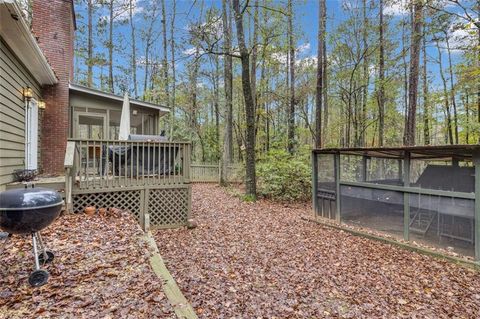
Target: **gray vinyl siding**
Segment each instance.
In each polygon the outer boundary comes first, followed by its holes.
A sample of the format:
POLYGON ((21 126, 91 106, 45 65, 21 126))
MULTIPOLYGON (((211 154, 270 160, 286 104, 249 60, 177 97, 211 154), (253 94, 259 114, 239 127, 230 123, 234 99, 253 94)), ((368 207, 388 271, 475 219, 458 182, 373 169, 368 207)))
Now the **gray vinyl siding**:
MULTIPOLYGON (((20 169, 24 168, 25 147, 25 105, 22 94, 22 89, 27 86, 31 87, 33 91, 35 99, 39 100, 41 92, 40 86, 24 66, 13 53, 0 36, 0 189, 6 184, 14 180, 12 174, 15 169, 20 169)), ((41 114, 39 114, 39 119, 41 118, 41 114)))

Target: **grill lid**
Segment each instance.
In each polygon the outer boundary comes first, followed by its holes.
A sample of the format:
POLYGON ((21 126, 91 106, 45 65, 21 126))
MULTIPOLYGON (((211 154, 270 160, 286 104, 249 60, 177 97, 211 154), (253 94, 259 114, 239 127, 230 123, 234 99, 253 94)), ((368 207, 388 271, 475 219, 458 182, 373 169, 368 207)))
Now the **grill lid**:
POLYGON ((14 189, 0 192, 0 211, 9 210, 20 210, 44 208, 63 204, 63 200, 60 194, 56 191, 52 189, 38 187, 40 188, 36 188, 14 189))

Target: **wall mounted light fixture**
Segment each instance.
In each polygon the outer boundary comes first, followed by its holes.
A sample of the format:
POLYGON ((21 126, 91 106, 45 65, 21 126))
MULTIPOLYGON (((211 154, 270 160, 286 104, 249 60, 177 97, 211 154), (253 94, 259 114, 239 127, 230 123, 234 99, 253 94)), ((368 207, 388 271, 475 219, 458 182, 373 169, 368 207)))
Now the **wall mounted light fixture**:
POLYGON ((44 109, 46 108, 46 104, 45 101, 41 100, 39 100, 37 104, 39 109, 44 109))
POLYGON ((24 99, 28 102, 32 99, 33 95, 33 90, 28 86, 24 88, 23 89, 23 95, 24 99))

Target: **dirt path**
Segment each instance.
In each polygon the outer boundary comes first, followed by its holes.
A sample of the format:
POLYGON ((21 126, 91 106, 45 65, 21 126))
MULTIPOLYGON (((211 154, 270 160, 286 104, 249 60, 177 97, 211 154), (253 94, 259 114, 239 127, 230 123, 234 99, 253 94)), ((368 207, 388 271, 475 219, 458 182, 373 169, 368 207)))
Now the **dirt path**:
POLYGON ((480 275, 472 270, 377 242, 301 220, 299 216, 309 214, 308 209, 260 201, 254 204, 243 202, 225 192, 222 188, 211 185, 193 185, 193 214, 199 224, 198 228, 191 230, 182 229, 157 231, 155 235, 161 253, 182 291, 200 316, 206 318, 327 318, 480 318, 480 275))

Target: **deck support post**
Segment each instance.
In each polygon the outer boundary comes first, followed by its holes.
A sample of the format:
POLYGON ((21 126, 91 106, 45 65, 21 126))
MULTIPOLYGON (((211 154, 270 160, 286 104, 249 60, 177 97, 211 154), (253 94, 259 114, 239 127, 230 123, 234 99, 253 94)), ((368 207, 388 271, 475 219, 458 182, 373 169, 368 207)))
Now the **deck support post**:
POLYGON ((369 157, 364 155, 362 157, 362 182, 366 182, 367 181, 368 163, 369 157))
POLYGON ((317 155, 313 151, 312 154, 312 201, 314 217, 317 217, 318 213, 318 200, 317 196, 318 192, 318 159, 317 155))
POLYGON ((401 183, 403 180, 403 161, 400 159, 398 159, 398 178, 401 183))
POLYGON ((335 219, 338 224, 342 223, 341 222, 341 199, 340 178, 340 154, 338 151, 334 156, 334 161, 335 179, 336 199, 336 214, 335 219))
MULTIPOLYGON (((403 191, 404 218, 404 222, 403 233, 404 240, 409 241, 409 235, 410 213, 410 193, 403 191)), ((405 151, 404 155, 403 176, 403 183, 404 187, 410 187, 410 152, 405 151)))
POLYGON ((145 189, 141 191, 140 199, 141 219, 142 224, 144 232, 148 232, 150 229, 150 217, 148 209, 149 192, 149 188, 145 188, 145 189))
POLYGON ((475 261, 480 263, 480 151, 473 152, 473 160, 475 167, 475 211, 474 215, 475 221, 474 219, 475 229, 475 261))
POLYGON ((72 188, 72 183, 73 185, 71 173, 71 168, 66 168, 65 175, 65 204, 66 212, 69 213, 73 213, 72 188))

